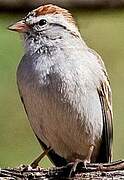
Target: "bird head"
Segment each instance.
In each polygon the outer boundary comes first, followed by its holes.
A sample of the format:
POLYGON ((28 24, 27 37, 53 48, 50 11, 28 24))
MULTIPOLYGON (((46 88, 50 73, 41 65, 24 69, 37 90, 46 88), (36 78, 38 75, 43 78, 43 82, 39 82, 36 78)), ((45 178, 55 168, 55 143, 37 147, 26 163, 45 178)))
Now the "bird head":
POLYGON ((75 24, 75 22, 72 16, 67 10, 51 4, 47 5, 41 6, 40 7, 28 13, 28 15, 21 20, 14 24, 9 27, 9 30, 16 31, 20 33, 23 33, 28 35, 33 34, 48 34, 52 35, 52 36, 61 34, 62 36, 62 32, 63 32, 67 31, 75 34, 79 34, 77 27, 75 24))

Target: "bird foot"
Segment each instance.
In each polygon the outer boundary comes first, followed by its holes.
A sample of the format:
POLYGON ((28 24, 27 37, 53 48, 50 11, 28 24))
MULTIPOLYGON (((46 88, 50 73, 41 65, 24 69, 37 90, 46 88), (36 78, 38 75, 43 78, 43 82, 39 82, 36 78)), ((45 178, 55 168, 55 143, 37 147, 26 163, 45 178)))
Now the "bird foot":
POLYGON ((90 164, 90 160, 85 159, 83 162, 85 168, 87 168, 87 164, 90 164))
MULTIPOLYGON (((72 167, 69 174, 69 178, 71 178, 75 176, 76 171, 80 171, 80 170, 82 167, 87 168, 87 164, 91 163, 90 162, 90 161, 86 159, 82 161, 83 160, 76 159, 73 165, 72 166, 72 167)), ((71 164, 72 164, 72 163, 71 162, 71 164)))
POLYGON ((21 172, 30 171, 33 169, 30 165, 20 165, 19 168, 21 172))

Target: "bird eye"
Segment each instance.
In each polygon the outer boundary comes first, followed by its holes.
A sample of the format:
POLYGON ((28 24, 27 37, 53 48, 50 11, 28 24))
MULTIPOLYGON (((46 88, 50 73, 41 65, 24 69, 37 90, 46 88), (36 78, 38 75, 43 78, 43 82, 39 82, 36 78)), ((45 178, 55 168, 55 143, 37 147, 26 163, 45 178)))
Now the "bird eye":
POLYGON ((44 19, 42 19, 39 21, 39 25, 42 26, 46 24, 48 22, 44 19))

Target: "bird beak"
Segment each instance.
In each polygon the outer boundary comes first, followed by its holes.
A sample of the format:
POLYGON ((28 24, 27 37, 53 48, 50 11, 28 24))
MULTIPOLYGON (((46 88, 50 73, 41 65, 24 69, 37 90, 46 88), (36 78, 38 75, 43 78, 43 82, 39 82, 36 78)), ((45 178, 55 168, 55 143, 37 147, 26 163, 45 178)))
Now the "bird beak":
POLYGON ((24 33, 28 31, 29 30, 29 26, 24 22, 22 21, 20 21, 8 27, 9 30, 14 31, 21 33, 24 33))

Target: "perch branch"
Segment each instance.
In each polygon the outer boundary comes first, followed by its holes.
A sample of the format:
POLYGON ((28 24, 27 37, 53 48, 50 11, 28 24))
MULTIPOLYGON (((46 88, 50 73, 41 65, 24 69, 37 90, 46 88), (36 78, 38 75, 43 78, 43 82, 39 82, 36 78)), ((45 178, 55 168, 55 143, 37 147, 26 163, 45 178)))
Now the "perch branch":
MULTIPOLYGON (((69 174, 73 164, 71 163, 66 166, 58 168, 56 167, 51 168, 47 169, 42 168, 38 167, 34 169, 30 166, 24 166, 24 165, 17 168, 12 168, 0 169, 0 180, 23 180, 23 179, 26 180, 32 179, 33 180, 55 180, 68 179, 69 174)), ((83 166, 83 162, 79 163, 79 164, 76 171, 74 177, 71 179, 78 180, 92 180, 97 179, 99 180, 104 179, 109 180, 113 178, 118 179, 124 179, 124 160, 114 162, 105 164, 88 164, 86 168, 83 166)))

